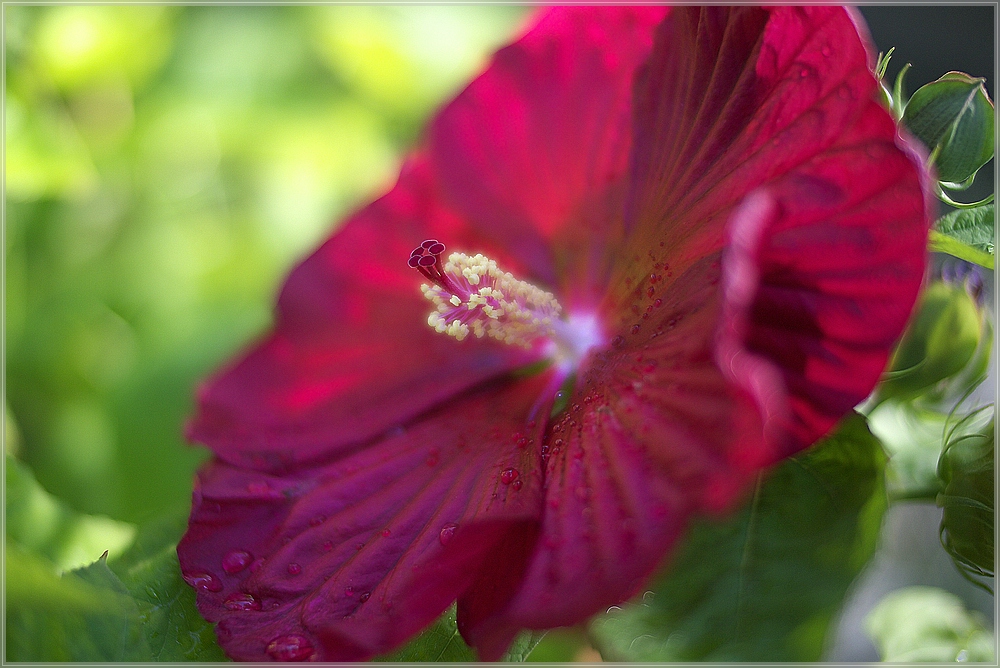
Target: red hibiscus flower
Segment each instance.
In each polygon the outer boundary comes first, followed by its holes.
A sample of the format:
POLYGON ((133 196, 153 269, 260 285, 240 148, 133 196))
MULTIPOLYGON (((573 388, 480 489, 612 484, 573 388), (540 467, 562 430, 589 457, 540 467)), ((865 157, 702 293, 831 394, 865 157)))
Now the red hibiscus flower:
POLYGON ((571 625, 632 595, 661 561, 691 514, 730 508, 758 470, 813 443, 871 391, 912 308, 924 268, 929 205, 922 161, 901 138, 878 98, 872 60, 855 12, 838 8, 607 8, 547 9, 522 39, 498 52, 488 69, 439 113, 390 192, 358 213, 287 278, 272 333, 203 388, 188 436, 212 449, 216 458, 198 474, 189 528, 178 548, 181 567, 228 655, 241 660, 364 659, 402 644, 457 600, 460 631, 484 659, 498 659, 519 629, 571 625))

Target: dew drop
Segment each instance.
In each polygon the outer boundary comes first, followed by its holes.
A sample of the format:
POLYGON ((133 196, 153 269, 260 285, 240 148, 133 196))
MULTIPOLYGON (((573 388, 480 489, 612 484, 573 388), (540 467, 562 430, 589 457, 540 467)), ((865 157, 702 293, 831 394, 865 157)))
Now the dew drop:
POLYGON ((371 594, 370 592, 364 592, 359 596, 359 600, 362 604, 363 603, 367 602, 370 598, 371 594))
POLYGON ((553 445, 556 447, 561 447, 564 443, 563 439, 559 438, 554 440, 553 445))
POLYGON ((300 565, 296 563, 289 563, 287 567, 287 571, 289 575, 297 575, 301 573, 302 569, 300 565))
POLYGON ((652 298, 655 294, 655 287, 651 286, 649 286, 646 291, 647 297, 652 298))
POLYGON ((325 541, 322 545, 322 549, 324 552, 328 552, 332 551, 333 547, 333 545, 332 541, 325 541))
POLYGON ((381 533, 382 536, 388 538, 391 534, 391 530, 387 528, 388 529, 384 529, 381 533))
POLYGON ((322 515, 319 515, 309 520, 309 524, 312 528, 318 526, 324 522, 326 518, 322 515))
POLYGON ((200 591, 213 592, 217 592, 223 590, 223 585, 219 579, 211 573, 204 572, 188 575, 184 575, 183 578, 189 585, 200 591))
POLYGON ((517 491, 521 489, 523 484, 523 481, 519 480, 514 480, 511 486, 513 490, 517 491))
POLYGON ((503 484, 508 485, 515 481, 519 476, 519 471, 513 468, 508 468, 501 471, 500 479, 503 484))
POLYGON ((261 610, 262 606, 260 601, 255 598, 252 594, 240 592, 235 592, 226 597, 224 604, 227 609, 235 611, 256 611, 261 610))
POLYGON ((631 331, 633 335, 638 333, 640 330, 640 324, 636 324, 632 326, 631 331))
POLYGON ((229 574, 235 574, 240 572, 247 568, 253 561, 253 557, 249 552, 242 550, 234 550, 227 553, 223 556, 221 564, 224 571, 229 574))
POLYGON ((624 336, 618 335, 612 339, 611 343, 614 348, 620 348, 624 345, 625 341, 624 336))
POLYGON ((526 436, 519 432, 515 436, 515 443, 518 448, 522 449, 527 446, 528 440, 526 436))
POLYGON ((274 659, 280 661, 302 661, 311 658, 314 653, 314 649, 309 640, 303 636, 296 634, 290 634, 277 637, 270 641, 266 648, 266 652, 274 659))
POLYGON ((828 57, 831 55, 832 51, 829 45, 825 45, 821 48, 821 52, 824 57, 828 57))
POLYGON ((356 550, 360 551, 361 550, 363 549, 364 545, 364 543, 362 542, 358 542, 355 546, 356 550))
POLYGON ((661 307, 663 303, 662 299, 658 298, 653 302, 654 307, 658 307, 657 308, 661 307))
POLYGON ((345 588, 344 593, 346 597, 353 597, 353 592, 354 594, 353 588, 352 586, 348 586, 346 587, 345 588))
POLYGON ((263 565, 265 561, 263 558, 256 558, 249 566, 249 572, 253 573, 257 572, 263 565))
POLYGON ((439 542, 444 546, 451 540, 458 526, 456 523, 446 523, 441 529, 439 535, 439 542))

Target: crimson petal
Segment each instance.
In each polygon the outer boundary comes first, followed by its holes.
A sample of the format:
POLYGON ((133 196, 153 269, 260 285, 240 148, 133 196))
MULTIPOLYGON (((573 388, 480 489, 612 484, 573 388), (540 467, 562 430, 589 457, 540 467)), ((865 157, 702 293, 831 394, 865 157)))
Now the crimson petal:
POLYGON ((501 248, 516 239, 525 279, 539 282, 567 297, 566 287, 575 284, 566 277, 586 278, 596 273, 571 266, 594 260, 584 251, 602 248, 602 238, 612 238, 615 229, 608 196, 615 183, 625 182, 630 142, 630 92, 636 69, 649 53, 653 31, 667 9, 660 7, 590 7, 548 9, 521 40, 499 51, 488 69, 443 110, 430 127, 430 154, 449 200, 467 217, 480 225, 483 238, 496 240, 501 248), (554 258, 552 238, 559 233, 588 241, 588 249, 569 250, 554 258))
POLYGON ((405 166, 394 190, 355 215, 339 232, 292 272, 281 294, 274 331, 237 363, 217 374, 199 392, 199 411, 188 427, 189 439, 208 445, 224 460, 260 470, 276 470, 346 450, 379 435, 466 388, 538 358, 530 353, 489 341, 457 343, 454 339, 437 333, 425 323, 431 307, 418 288, 424 279, 406 263, 413 246, 430 237, 445 239, 459 248, 476 238, 466 222, 440 203, 439 193, 425 162, 418 157, 405 166))
POLYGON ((208 620, 218 623, 217 632, 223 648, 232 658, 257 661, 277 658, 274 642, 294 653, 325 661, 360 660, 393 648, 435 619, 457 596, 488 576, 496 578, 502 571, 487 572, 504 545, 518 544, 529 553, 541 499, 542 476, 537 444, 543 426, 529 417, 550 378, 544 373, 529 380, 487 384, 359 452, 316 467, 272 476, 216 461, 200 472, 188 531, 177 548, 183 574, 197 589, 199 609, 208 620))
POLYGON ((486 636, 521 626, 538 628, 571 623, 629 596, 658 563, 691 512, 730 508, 759 469, 815 441, 870 391, 912 307, 922 276, 929 207, 922 161, 897 134, 892 118, 878 103, 868 55, 850 11, 828 8, 710 8, 676 8, 658 30, 654 50, 636 89, 636 133, 627 238, 604 310, 618 332, 615 349, 595 356, 573 399, 584 406, 554 427, 550 443, 562 441, 563 454, 549 463, 543 526, 522 587, 507 608, 479 626, 486 636))

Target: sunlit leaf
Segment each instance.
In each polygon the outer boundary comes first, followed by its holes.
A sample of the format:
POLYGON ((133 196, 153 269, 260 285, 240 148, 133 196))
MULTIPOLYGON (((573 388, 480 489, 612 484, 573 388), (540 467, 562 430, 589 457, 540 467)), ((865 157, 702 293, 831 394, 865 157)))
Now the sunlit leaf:
POLYGON ((606 661, 818 661, 828 628, 855 577, 873 553, 886 502, 882 483, 884 460, 881 447, 859 415, 846 419, 834 435, 761 477, 752 497, 739 513, 722 521, 704 520, 693 526, 673 561, 640 600, 612 610, 592 621, 591 634, 606 661))
POLYGON ((984 206, 951 212, 938 220, 930 238, 930 250, 947 253, 990 269, 994 269, 994 253, 995 217, 994 204, 989 204, 984 206))
POLYGON ((135 536, 135 526, 104 517, 79 514, 67 508, 38 485, 28 468, 12 457, 6 456, 6 538, 47 558, 61 569, 67 570, 94 562, 102 553, 120 554, 135 536))
POLYGON ((886 596, 869 614, 865 621, 866 630, 877 646, 883 661, 908 663, 923 662, 949 663, 954 662, 995 662, 993 635, 985 628, 985 621, 978 614, 970 613, 956 596, 940 589, 919 586, 900 589, 886 596))

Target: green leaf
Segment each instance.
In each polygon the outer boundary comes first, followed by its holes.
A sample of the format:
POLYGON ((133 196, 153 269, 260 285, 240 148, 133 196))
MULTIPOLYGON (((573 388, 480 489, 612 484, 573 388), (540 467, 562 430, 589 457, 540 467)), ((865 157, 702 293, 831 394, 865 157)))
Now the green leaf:
POLYGON ((143 634, 150 651, 152 661, 227 661, 226 656, 217 643, 212 625, 204 620, 197 610, 195 592, 182 578, 176 554, 176 543, 186 527, 186 513, 169 516, 142 529, 134 546, 118 561, 111 566, 136 602, 143 625, 143 634))
POLYGON ((869 614, 865 621, 866 630, 878 648, 883 661, 912 663, 919 662, 994 662, 995 658, 993 637, 978 614, 967 611, 959 599, 946 591, 930 587, 916 586, 894 591, 883 599, 869 614))
POLYGON ((135 526, 104 517, 84 515, 70 510, 44 490, 35 480, 31 472, 25 465, 8 455, 6 459, 6 486, 5 527, 7 539, 47 558, 62 570, 70 570, 93 562, 103 553, 120 554, 135 536, 135 526))
POLYGON ((137 605, 117 578, 108 568, 104 557, 88 567, 67 573, 56 581, 44 581, 41 569, 23 554, 16 558, 15 572, 31 569, 34 579, 7 601, 6 636, 6 660, 11 661, 46 661, 101 662, 148 661, 150 655, 141 631, 141 621, 137 605), (80 603, 81 594, 90 598, 90 605, 80 603))
POLYGON ((939 79, 918 89, 909 100, 903 114, 903 121, 907 128, 925 144, 932 153, 939 180, 943 182, 960 183, 972 178, 980 168, 994 156, 994 107, 984 88, 984 79, 957 72, 949 72, 939 79))
POLYGON ((938 220, 930 237, 930 249, 934 251, 945 252, 960 258, 980 265, 990 269, 994 269, 994 251, 995 217, 994 204, 951 212, 938 220))
POLYGON ((879 442, 870 434, 863 418, 855 414, 847 418, 832 436, 759 478, 751 500, 737 513, 722 521, 702 520, 693 525, 672 561, 641 599, 592 620, 591 637, 606 661, 818 661, 827 630, 855 577, 873 553, 886 503, 882 479, 885 460, 879 442))
MULTIPOLYGON (((475 650, 468 646, 461 636, 457 626, 456 615, 456 607, 454 603, 438 620, 403 647, 393 652, 373 659, 380 662, 457 662, 472 663, 478 660, 475 650)), ((544 635, 537 632, 523 632, 517 637, 501 660, 505 662, 523 662, 544 635)))
POLYGON ((212 626, 201 617, 196 608, 194 591, 182 580, 175 551, 176 543, 185 526, 183 515, 179 514, 151 524, 141 531, 134 545, 118 560, 109 565, 104 558, 85 568, 67 573, 60 579, 55 573, 55 566, 16 547, 8 546, 8 659, 20 661, 225 661, 226 657, 216 642, 212 626))

